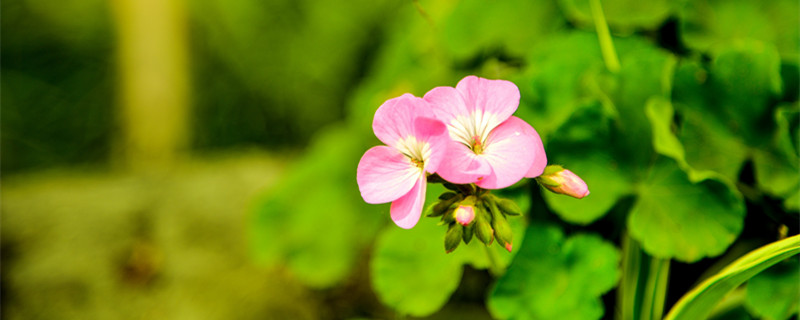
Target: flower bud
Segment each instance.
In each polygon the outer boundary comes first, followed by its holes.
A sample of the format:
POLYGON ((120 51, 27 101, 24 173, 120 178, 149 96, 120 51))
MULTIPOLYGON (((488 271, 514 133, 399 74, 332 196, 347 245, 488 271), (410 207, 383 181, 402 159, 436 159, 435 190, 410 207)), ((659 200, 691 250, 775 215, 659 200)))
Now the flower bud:
POLYGON ((450 210, 452 205, 457 201, 461 199, 461 197, 453 193, 446 193, 440 196, 440 201, 434 204, 431 211, 427 216, 430 217, 437 217, 442 215, 446 213, 450 210))
POLYGON ((513 232, 511 228, 504 215, 502 214, 494 203, 489 203, 490 209, 492 216, 492 226, 494 230, 494 234, 499 244, 503 246, 510 252, 511 245, 513 237, 513 232))
POLYGON ((493 234, 494 232, 488 221, 482 220, 478 220, 475 226, 475 233, 479 240, 485 244, 489 245, 493 242, 494 236, 493 234))
POLYGON ((542 185, 552 192, 571 196, 580 199, 586 196, 590 193, 587 184, 579 177, 572 172, 559 166, 548 166, 543 174, 539 177, 537 179, 542 185))
POLYGON ((469 225, 473 221, 475 217, 474 206, 469 205, 465 205, 461 204, 456 208, 454 213, 456 222, 464 226, 469 225))
POLYGON ((474 234, 475 224, 471 224, 467 226, 465 226, 463 232, 462 239, 465 244, 469 244, 469 243, 473 237, 474 234))
POLYGON ((518 216, 522 214, 522 211, 517 204, 513 201, 509 199, 501 198, 496 198, 496 205, 501 211, 507 215, 518 216))
POLYGON ((446 253, 450 253, 456 249, 462 240, 463 234, 463 227, 458 224, 451 224, 445 236, 445 247, 446 253))

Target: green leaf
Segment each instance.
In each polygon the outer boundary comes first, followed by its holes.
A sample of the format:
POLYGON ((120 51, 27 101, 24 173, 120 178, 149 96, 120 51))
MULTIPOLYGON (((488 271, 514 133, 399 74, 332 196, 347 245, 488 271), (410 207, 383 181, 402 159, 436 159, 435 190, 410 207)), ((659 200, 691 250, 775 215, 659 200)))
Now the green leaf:
POLYGON ((718 110, 731 130, 739 135, 751 146, 760 147, 760 143, 770 132, 763 129, 772 129, 773 111, 769 107, 770 101, 777 98, 781 90, 780 61, 777 51, 772 45, 751 41, 742 41, 720 50, 715 56, 710 69, 710 84, 713 96, 709 102, 710 106, 707 110, 718 110))
POLYGON ((354 179, 359 156, 367 150, 351 132, 340 128, 334 128, 322 132, 306 156, 298 161, 281 181, 257 200, 250 225, 250 235, 254 257, 263 264, 274 264, 285 263, 298 279, 309 286, 320 288, 333 286, 349 274, 361 249, 374 235, 380 225, 388 221, 388 207, 369 205, 363 202, 354 179))
MULTIPOLYGON (((602 2, 603 11, 609 24, 613 29, 625 32, 630 32, 638 28, 651 29, 657 29, 672 11, 672 1, 666 0, 660 0, 644 2, 633 0, 608 0, 602 2)), ((588 0, 561 0, 557 1, 571 22, 593 30, 594 26, 591 8, 588 0)))
POLYGON ((639 241, 648 253, 658 258, 672 258, 686 262, 694 262, 704 257, 720 255, 734 241, 742 229, 745 210, 743 200, 728 184, 717 178, 710 176, 692 179, 671 159, 661 158, 653 167, 648 177, 638 188, 638 198, 628 217, 628 226, 631 236, 639 241))
POLYGON ((702 1, 687 1, 685 6, 681 13, 681 36, 684 43, 693 50, 707 51, 726 45, 734 41, 746 39, 753 39, 773 43, 778 47, 782 57, 788 60, 797 60, 800 46, 800 36, 796 27, 800 21, 797 13, 799 9, 797 1, 789 0, 758 1, 740 0, 706 0, 702 1))
POLYGON ((791 259, 777 264, 763 271, 749 280, 746 287, 747 293, 745 301, 745 305, 752 314, 765 319, 787 319, 793 314, 797 314, 798 310, 798 301, 800 301, 800 264, 797 259, 791 259))
MULTIPOLYGON (((693 61, 682 61, 675 74, 673 103, 680 120, 676 133, 684 149, 685 160, 689 166, 698 170, 709 170, 719 173, 729 181, 737 181, 739 172, 748 155, 748 148, 740 138, 730 130, 722 116, 723 112, 713 101, 712 87, 709 83, 708 71, 693 61)), ((651 121, 660 121, 671 124, 674 119, 663 117, 657 120, 651 117, 651 121)), ((653 134, 670 134, 671 132, 660 130, 653 134)))
POLYGON ((646 114, 649 120, 653 131, 653 145, 655 150, 660 154, 670 157, 674 159, 683 165, 685 161, 685 154, 683 146, 673 132, 673 126, 674 110, 671 104, 668 100, 661 98, 651 98, 646 105, 646 114))
POLYGON ((728 293, 749 279, 771 266, 800 252, 800 234, 769 244, 753 251, 738 259, 716 274, 705 280, 682 297, 667 315, 666 320, 705 319, 716 305, 728 293))
POLYGON ((581 199, 577 199, 567 196, 552 193, 544 190, 543 195, 550 208, 564 220, 571 223, 585 225, 593 222, 605 215, 616 203, 620 198, 633 192, 630 178, 620 167, 610 154, 598 151, 587 153, 576 151, 574 153, 556 158, 557 163, 561 163, 587 183, 590 191, 589 195, 581 199))
POLYGON ((798 128, 798 104, 779 107, 775 113, 775 120, 778 127, 768 148, 759 149, 754 152, 754 159, 756 179, 759 188, 774 196, 788 198, 795 195, 800 187, 800 163, 795 142, 791 132, 798 128))
POLYGON ((611 244, 594 234, 578 234, 565 239, 563 232, 555 226, 530 225, 526 233, 526 240, 506 274, 499 280, 489 296, 488 307, 494 317, 502 319, 599 319, 604 313, 600 296, 615 286, 619 276, 618 266, 619 262, 619 251, 611 244))
MULTIPOLYGON (((462 270, 462 258, 452 254, 445 254, 443 246, 445 227, 437 225, 435 219, 423 219, 414 228, 406 230, 393 225, 387 227, 377 240, 370 266, 373 287, 381 302, 401 313, 419 317, 429 315, 437 311, 445 304, 460 282, 462 270)), ((472 245, 479 242, 473 240, 472 245)), ((463 247, 455 251, 463 250, 463 247)))
POLYGON ((483 54, 488 51, 500 49, 513 56, 520 56, 527 52, 529 48, 537 44, 539 39, 563 26, 563 21, 554 3, 547 1, 534 1, 516 0, 497 2, 489 2, 478 0, 464 0, 458 1, 451 13, 443 21, 440 34, 442 45, 458 59, 468 59, 477 54, 483 54))

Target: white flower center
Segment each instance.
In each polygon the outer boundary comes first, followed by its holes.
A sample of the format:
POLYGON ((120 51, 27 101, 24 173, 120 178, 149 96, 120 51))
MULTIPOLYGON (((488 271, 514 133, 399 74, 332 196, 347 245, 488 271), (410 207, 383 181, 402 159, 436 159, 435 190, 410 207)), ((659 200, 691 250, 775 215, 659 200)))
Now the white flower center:
POLYGON ((480 110, 476 110, 468 116, 460 115, 451 121, 448 125, 449 132, 451 139, 462 143, 469 147, 479 155, 485 147, 485 143, 488 135, 494 127, 489 126, 497 122, 494 114, 486 112, 480 110))
POLYGON ((415 136, 408 136, 408 137, 401 139, 397 142, 396 147, 398 150, 409 158, 411 162, 419 168, 424 170, 424 165, 429 158, 430 158, 431 152, 430 144, 424 141, 417 140, 415 136))

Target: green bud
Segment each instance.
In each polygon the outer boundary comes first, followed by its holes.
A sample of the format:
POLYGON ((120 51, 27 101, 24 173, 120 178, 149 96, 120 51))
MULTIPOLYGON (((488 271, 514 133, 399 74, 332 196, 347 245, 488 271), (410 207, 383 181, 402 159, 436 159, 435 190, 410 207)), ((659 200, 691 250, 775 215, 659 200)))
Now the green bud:
MULTIPOLYGON (((443 215, 448 212, 451 206, 457 201, 461 199, 461 196, 451 193, 453 196, 447 199, 443 199, 434 204, 431 212, 426 216, 431 217, 437 217, 443 215)), ((441 200, 441 195, 440 198, 441 200)))
POLYGON ((504 213, 508 215, 514 216, 518 216, 522 214, 522 211, 517 204, 513 201, 509 199, 501 198, 497 198, 496 203, 497 207, 504 213))
POLYGON ((540 176, 536 177, 537 182, 545 186, 553 187, 557 187, 561 185, 561 181, 555 180, 552 177, 557 173, 564 170, 562 166, 558 165, 548 165, 540 176))
POLYGON ((463 234, 462 238, 465 244, 469 244, 469 243, 473 237, 475 228, 475 224, 471 224, 464 228, 463 234))
POLYGON ((462 240, 463 234, 463 226, 456 223, 451 223, 445 237, 445 249, 447 253, 454 251, 458 246, 462 240))
POLYGON ((487 245, 491 244, 494 238, 494 232, 488 221, 484 220, 485 219, 480 219, 475 225, 475 233, 478 239, 482 242, 487 245))
POLYGON ((493 203, 489 203, 491 207, 492 216, 493 218, 492 222, 492 226, 494 229, 495 236, 499 244, 510 249, 513 237, 513 232, 510 226, 505 217, 493 203))

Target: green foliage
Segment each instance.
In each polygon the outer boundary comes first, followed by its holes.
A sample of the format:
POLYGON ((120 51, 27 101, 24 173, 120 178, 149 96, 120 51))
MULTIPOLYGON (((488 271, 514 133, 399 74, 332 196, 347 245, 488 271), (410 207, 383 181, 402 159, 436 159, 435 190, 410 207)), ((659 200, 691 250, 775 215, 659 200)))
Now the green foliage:
POLYGON ((698 319, 703 319, 707 317, 715 306, 726 294, 757 274, 783 260, 800 253, 800 234, 766 245, 743 256, 727 266, 726 268, 710 277, 698 285, 688 293, 682 297, 665 318, 667 320, 698 319))
MULTIPOLYGON (((610 1, 602 1, 602 8, 609 25, 616 30, 625 32, 629 32, 637 28, 650 29, 655 29, 666 19, 671 12, 675 3, 680 1, 661 0, 644 2, 633 0, 612 0, 610 1)), ((590 29, 594 28, 591 6, 590 5, 590 0, 561 0, 557 2, 571 21, 577 24, 590 29)))
POLYGON ((744 206, 739 195, 726 184, 717 179, 709 178, 695 182, 670 159, 659 160, 649 176, 639 187, 638 198, 628 217, 628 225, 632 236, 641 242, 643 247, 648 253, 661 258, 672 258, 687 262, 694 262, 704 257, 720 255, 732 243, 743 227, 744 206))
MULTIPOLYGON (((467 245, 463 244, 456 250, 446 255, 442 243, 447 227, 436 223, 435 219, 423 217, 417 226, 409 230, 400 229, 393 225, 387 227, 376 242, 371 263, 371 277, 373 286, 379 298, 383 303, 404 314, 415 316, 427 316, 441 309, 460 282, 463 266, 467 264, 477 269, 489 269, 492 273, 501 274, 519 250, 520 244, 524 243, 525 223, 522 217, 513 217, 508 220, 514 235, 514 250, 510 253, 500 246, 495 244, 487 246, 479 241, 472 241, 467 245)), ((429 186, 426 202, 429 207, 445 189, 439 183, 429 186)), ((527 198, 519 189, 505 191, 502 196, 514 199, 527 198)), ((524 201, 520 201, 523 210, 527 210, 530 206, 524 201)))
POLYGON ((604 293, 614 287, 619 277, 618 265, 619 261, 619 252, 614 246, 595 234, 578 234, 567 238, 558 227, 531 224, 525 233, 526 241, 505 275, 498 280, 489 297, 488 306, 493 316, 502 319, 552 319, 556 318, 579 319, 600 319, 603 314, 603 307, 599 297, 604 293))
POLYGON ((445 254, 441 242, 445 228, 439 227, 433 219, 425 219, 412 229, 406 230, 391 226, 378 238, 371 265, 372 285, 382 302, 405 314, 416 316, 428 315, 440 309, 446 302, 461 280, 462 262, 457 256, 445 254))
POLYGON ((800 266, 796 257, 777 264, 767 269, 750 279, 746 286, 747 294, 745 302, 745 306, 755 315, 767 319, 787 319, 793 314, 797 314, 798 310, 798 301, 800 301, 800 266))
POLYGON ((251 225, 252 250, 258 260, 269 265, 285 262, 301 282, 314 287, 329 287, 338 283, 348 276, 359 253, 355 248, 362 246, 373 238, 384 217, 374 211, 388 211, 388 207, 376 208, 364 203, 356 191, 355 175, 356 165, 362 144, 343 128, 331 128, 315 142, 308 154, 310 157, 294 165, 289 173, 278 182, 274 190, 264 195, 256 204, 251 225), (353 188, 341 188, 349 184, 353 188), (324 175, 327 179, 318 179, 324 175))
POLYGON ((700 0, 687 2, 681 13, 681 21, 682 31, 680 36, 687 46, 694 50, 705 51, 722 48, 736 41, 746 39, 754 39, 775 44, 779 49, 783 58, 789 60, 796 60, 798 56, 798 47, 800 47, 800 38, 796 27, 800 21, 798 14, 798 2, 790 0, 779 0, 762 2, 758 1, 738 0, 700 0))

